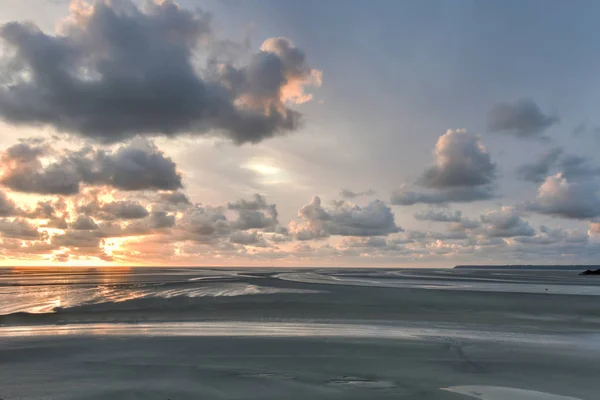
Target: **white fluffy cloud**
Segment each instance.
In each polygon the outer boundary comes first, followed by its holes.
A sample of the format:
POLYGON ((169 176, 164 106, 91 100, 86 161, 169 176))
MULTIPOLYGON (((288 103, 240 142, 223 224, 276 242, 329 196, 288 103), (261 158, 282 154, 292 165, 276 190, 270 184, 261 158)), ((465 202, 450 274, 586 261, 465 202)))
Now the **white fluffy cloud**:
POLYGON ((588 219, 600 216, 600 204, 599 189, 596 183, 592 181, 584 181, 570 182, 561 173, 548 177, 545 181, 539 188, 535 202, 530 203, 526 206, 529 210, 541 213, 560 217, 576 219, 588 219))

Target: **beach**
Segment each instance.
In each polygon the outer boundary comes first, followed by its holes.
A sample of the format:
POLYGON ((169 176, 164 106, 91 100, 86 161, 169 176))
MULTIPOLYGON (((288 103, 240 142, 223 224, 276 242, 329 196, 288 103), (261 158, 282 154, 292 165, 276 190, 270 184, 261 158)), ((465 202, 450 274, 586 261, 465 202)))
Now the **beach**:
POLYGON ((600 280, 581 277, 572 271, 499 271, 344 269, 149 269, 113 270, 106 269, 57 271, 3 270, 0 276, 1 311, 0 322, 0 397, 4 399, 426 399, 571 399, 592 400, 597 398, 600 348, 600 313, 596 303, 600 280))

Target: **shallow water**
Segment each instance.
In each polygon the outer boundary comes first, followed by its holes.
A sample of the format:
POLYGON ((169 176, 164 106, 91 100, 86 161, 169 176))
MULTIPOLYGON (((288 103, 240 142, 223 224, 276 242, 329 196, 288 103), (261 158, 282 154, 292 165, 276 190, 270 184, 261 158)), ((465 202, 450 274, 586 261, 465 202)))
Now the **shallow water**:
POLYGON ((596 302, 600 279, 578 276, 576 271, 379 270, 375 269, 346 270, 204 269, 142 269, 0 270, 0 398, 7 399, 381 399, 573 399, 590 400, 599 398, 600 312, 596 302))

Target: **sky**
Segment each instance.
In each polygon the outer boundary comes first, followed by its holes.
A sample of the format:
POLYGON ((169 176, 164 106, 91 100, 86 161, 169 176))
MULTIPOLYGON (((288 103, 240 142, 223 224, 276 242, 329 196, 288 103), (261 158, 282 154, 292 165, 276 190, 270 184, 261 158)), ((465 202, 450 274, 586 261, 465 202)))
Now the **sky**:
POLYGON ((447 267, 462 264, 596 264, 600 253, 600 165, 596 156, 600 142, 600 120, 595 109, 600 102, 599 4, 594 1, 367 1, 105 0, 3 0, 0 4, 0 265, 104 266, 117 265, 447 267))

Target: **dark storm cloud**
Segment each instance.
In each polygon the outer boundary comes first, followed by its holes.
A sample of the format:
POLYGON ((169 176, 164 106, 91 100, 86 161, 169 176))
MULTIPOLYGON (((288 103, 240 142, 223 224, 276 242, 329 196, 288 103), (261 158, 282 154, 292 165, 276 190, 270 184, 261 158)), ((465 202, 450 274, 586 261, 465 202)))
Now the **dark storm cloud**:
POLYGON ((46 125, 104 142, 116 142, 140 134, 162 134, 170 136, 183 133, 219 133, 239 144, 254 142, 297 129, 301 114, 288 108, 286 102, 302 102, 310 98, 302 91, 305 85, 320 86, 320 74, 307 66, 304 53, 282 38, 267 39, 259 52, 252 56, 248 66, 237 67, 231 64, 214 64, 207 66, 203 77, 196 67, 195 52, 204 43, 212 41, 210 15, 197 9, 193 11, 181 8, 173 1, 151 2, 141 9, 128 0, 114 1, 98 0, 91 6, 76 2, 59 35, 46 34, 32 24, 11 22, 0 27, 0 36, 9 50, 5 55, 2 86, 0 90, 0 115, 13 124, 46 125))
POLYGON ((453 213, 450 211, 438 211, 430 209, 425 212, 421 212, 414 215, 417 220, 439 222, 460 222, 462 218, 462 214, 461 211, 456 211, 453 213))
POLYGON ((533 100, 529 99, 521 99, 511 103, 500 103, 494 106, 490 111, 488 117, 488 127, 491 132, 504 132, 520 138, 525 138, 538 137, 548 128, 559 121, 558 116, 544 114, 533 100))
POLYGON ((340 192, 340 196, 343 198, 351 199, 362 196, 372 196, 376 194, 374 190, 370 189, 369 189, 365 191, 355 192, 348 189, 341 189, 340 192))
MULTIPOLYGON (((176 169, 176 164, 149 141, 138 139, 113 151, 108 151, 87 147, 79 151, 65 151, 57 161, 44 165, 39 157, 45 153, 28 150, 27 154, 32 154, 29 158, 14 157, 14 146, 8 149, 2 155, 3 166, 0 183, 15 191, 30 193, 71 195, 79 193, 81 184, 110 186, 117 189, 129 191, 144 190, 174 190, 182 187, 181 176, 176 169)), ((23 152, 23 144, 19 144, 19 153, 23 152)))
POLYGON ((536 201, 527 204, 526 208, 531 211, 554 216, 575 219, 590 219, 600 216, 600 203, 599 188, 596 182, 592 181, 569 181, 566 177, 561 174, 557 174, 548 177, 538 190, 536 201))
POLYGON ((365 208, 343 201, 335 202, 332 208, 325 209, 322 205, 319 197, 315 196, 310 203, 299 209, 298 216, 302 221, 291 223, 291 231, 300 240, 307 240, 326 237, 331 235, 348 236, 382 236, 401 231, 395 222, 395 217, 389 206, 379 200, 372 201, 365 208))

